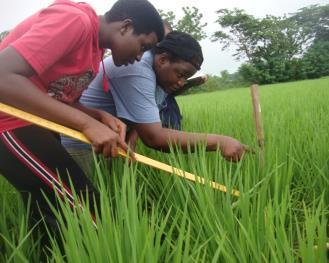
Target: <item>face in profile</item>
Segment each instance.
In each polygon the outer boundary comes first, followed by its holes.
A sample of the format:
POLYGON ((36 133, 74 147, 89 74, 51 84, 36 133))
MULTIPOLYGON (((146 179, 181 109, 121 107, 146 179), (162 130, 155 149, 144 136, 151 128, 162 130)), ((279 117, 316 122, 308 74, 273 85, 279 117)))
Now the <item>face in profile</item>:
POLYGON ((114 63, 117 66, 132 64, 136 61, 140 61, 141 57, 142 57, 144 52, 150 49, 155 46, 158 41, 156 34, 153 32, 149 34, 135 34, 134 30, 132 26, 130 26, 119 35, 112 44, 111 50, 114 63))

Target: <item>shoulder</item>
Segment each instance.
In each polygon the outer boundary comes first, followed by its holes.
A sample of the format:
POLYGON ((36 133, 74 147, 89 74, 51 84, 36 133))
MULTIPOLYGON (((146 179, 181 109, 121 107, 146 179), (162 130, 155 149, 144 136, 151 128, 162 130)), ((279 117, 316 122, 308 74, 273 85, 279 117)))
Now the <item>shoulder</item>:
POLYGON ((128 77, 141 79, 148 79, 155 83, 156 80, 155 73, 152 66, 153 62, 153 58, 151 59, 146 52, 141 60, 142 61, 136 62, 127 66, 123 66, 117 67, 113 62, 113 60, 111 56, 105 59, 104 62, 105 67, 106 71, 109 76, 110 79, 128 77))
POLYGON ((98 18, 95 12, 91 6, 85 3, 75 3, 70 1, 64 0, 61 0, 53 2, 55 3, 46 8, 40 11, 38 17, 41 21, 48 20, 50 23, 52 20, 55 25, 56 21, 60 21, 64 25, 66 24, 72 26, 72 24, 80 25, 81 26, 80 30, 83 31, 90 29, 91 31, 95 22, 97 24, 98 18))

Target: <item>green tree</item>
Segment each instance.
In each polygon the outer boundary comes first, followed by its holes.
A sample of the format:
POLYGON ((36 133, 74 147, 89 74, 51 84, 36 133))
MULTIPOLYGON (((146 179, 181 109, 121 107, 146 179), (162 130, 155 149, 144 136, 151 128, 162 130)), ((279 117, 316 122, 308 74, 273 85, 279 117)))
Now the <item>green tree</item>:
POLYGON ((303 58, 303 64, 308 78, 318 78, 324 76, 328 76, 329 74, 329 41, 315 41, 308 50, 305 54, 303 58))
POLYGON ((207 36, 203 29, 207 24, 208 23, 201 23, 202 17, 203 19, 203 14, 199 12, 198 8, 194 7, 190 8, 191 7, 183 7, 184 16, 179 20, 176 26, 177 30, 191 34, 196 40, 201 40, 207 37, 207 36))
POLYGON ((199 9, 195 7, 183 7, 182 9, 184 14, 176 23, 176 17, 173 11, 168 11, 166 12, 162 10, 158 10, 162 18, 167 21, 171 25, 174 30, 178 30, 183 32, 188 33, 193 36, 196 40, 201 40, 207 37, 207 36, 204 30, 204 27, 206 27, 207 23, 202 23, 201 21, 203 17, 203 13, 200 13, 199 9))
POLYGON ((329 75, 329 4, 324 6, 316 5, 312 5, 308 7, 304 7, 294 14, 290 19, 295 21, 300 28, 304 35, 306 35, 308 40, 311 44, 307 49, 303 57, 303 65, 305 69, 308 78, 315 78, 323 76, 329 75))
POLYGON ((258 19, 250 15, 239 9, 230 10, 222 9, 217 11, 218 16, 217 23, 222 28, 214 33, 212 39, 214 41, 219 41, 223 46, 223 50, 227 49, 230 45, 234 45, 236 49, 235 58, 239 60, 243 58, 247 58, 247 63, 243 65, 240 69, 242 75, 250 74, 246 80, 254 82, 265 83, 272 83, 285 81, 297 78, 294 70, 289 71, 293 66, 301 55, 303 51, 303 45, 305 42, 305 35, 301 34, 300 29, 294 21, 283 17, 267 16, 264 18, 258 19))
POLYGON ((174 29, 175 27, 176 21, 175 23, 176 17, 173 11, 168 11, 166 12, 160 9, 158 9, 159 13, 163 20, 166 20, 174 29))
POLYGON ((257 43, 252 36, 257 29, 257 20, 253 16, 246 14, 243 10, 237 9, 231 10, 225 9, 221 9, 216 12, 218 14, 218 18, 216 22, 223 30, 219 30, 214 33, 212 37, 212 41, 219 41, 222 45, 222 50, 227 49, 230 45, 234 45, 236 48, 236 52, 234 55, 238 60, 243 58, 247 58, 248 62, 252 60, 252 56, 254 52, 254 48, 257 43))
POLYGON ((299 9, 296 13, 292 15, 290 19, 295 21, 299 27, 300 27, 304 34, 308 36, 308 39, 314 39, 314 41, 329 41, 329 4, 321 6, 322 5, 313 5, 299 9))

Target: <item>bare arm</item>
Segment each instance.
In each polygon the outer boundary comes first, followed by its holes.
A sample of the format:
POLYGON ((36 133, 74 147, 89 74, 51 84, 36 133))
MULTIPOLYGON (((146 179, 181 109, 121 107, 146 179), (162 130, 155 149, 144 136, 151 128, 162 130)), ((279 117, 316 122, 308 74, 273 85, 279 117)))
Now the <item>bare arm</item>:
POLYGON ((13 48, 9 47, 0 52, 0 101, 8 104, 28 112, 72 128, 82 132, 90 139, 96 151, 101 152, 106 156, 116 156, 117 146, 123 147, 126 151, 126 144, 121 140, 120 136, 105 125, 83 112, 79 110, 64 104, 50 97, 38 89, 29 79, 34 73, 31 67, 13 48))
POLYGON ((84 105, 79 102, 76 103, 72 105, 72 106, 81 111, 85 113, 109 127, 114 131, 120 135, 120 137, 123 141, 125 140, 127 127, 126 124, 114 116, 109 113, 102 110, 97 109, 88 107, 84 105))
POLYGON ((161 123, 150 123, 148 124, 138 124, 134 125, 143 143, 150 147, 155 149, 160 150, 167 152, 170 150, 170 144, 178 144, 185 153, 190 145, 192 151, 198 143, 205 143, 207 151, 215 151, 219 148, 224 158, 231 161, 238 161, 241 157, 245 151, 245 146, 238 141, 230 137, 216 134, 194 133, 174 130, 161 127, 161 123))
POLYGON ((135 151, 138 138, 139 138, 136 129, 132 128, 134 129, 132 129, 128 132, 126 137, 126 141, 132 151, 135 151))

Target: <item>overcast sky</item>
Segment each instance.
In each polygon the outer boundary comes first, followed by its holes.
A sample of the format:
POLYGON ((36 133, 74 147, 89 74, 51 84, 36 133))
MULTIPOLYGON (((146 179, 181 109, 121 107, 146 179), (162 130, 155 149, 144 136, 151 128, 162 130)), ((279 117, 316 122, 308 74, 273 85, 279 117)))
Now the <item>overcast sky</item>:
MULTIPOLYGON (((181 8, 184 6, 196 6, 204 16, 203 21, 208 23, 205 30, 208 36, 212 35, 217 29, 215 22, 216 18, 215 11, 222 8, 226 8, 230 9, 235 8, 243 9, 249 14, 259 17, 263 17, 268 14, 279 16, 295 12, 300 8, 313 4, 328 4, 329 0, 240 0, 177 0, 149 0, 154 4, 156 8, 166 11, 174 11, 177 17, 181 17, 182 13, 181 8)), ((10 29, 26 17, 43 7, 53 2, 52 0, 2 0, 0 12, 1 21, 0 26, 0 32, 10 29)), ((209 74, 214 74, 218 75, 222 70, 226 69, 233 73, 241 63, 234 60, 232 56, 233 51, 226 51, 222 52, 220 44, 206 39, 201 42, 205 59, 202 67, 202 71, 209 74)), ((104 14, 116 0, 84 0, 92 5, 98 14, 104 14)))

